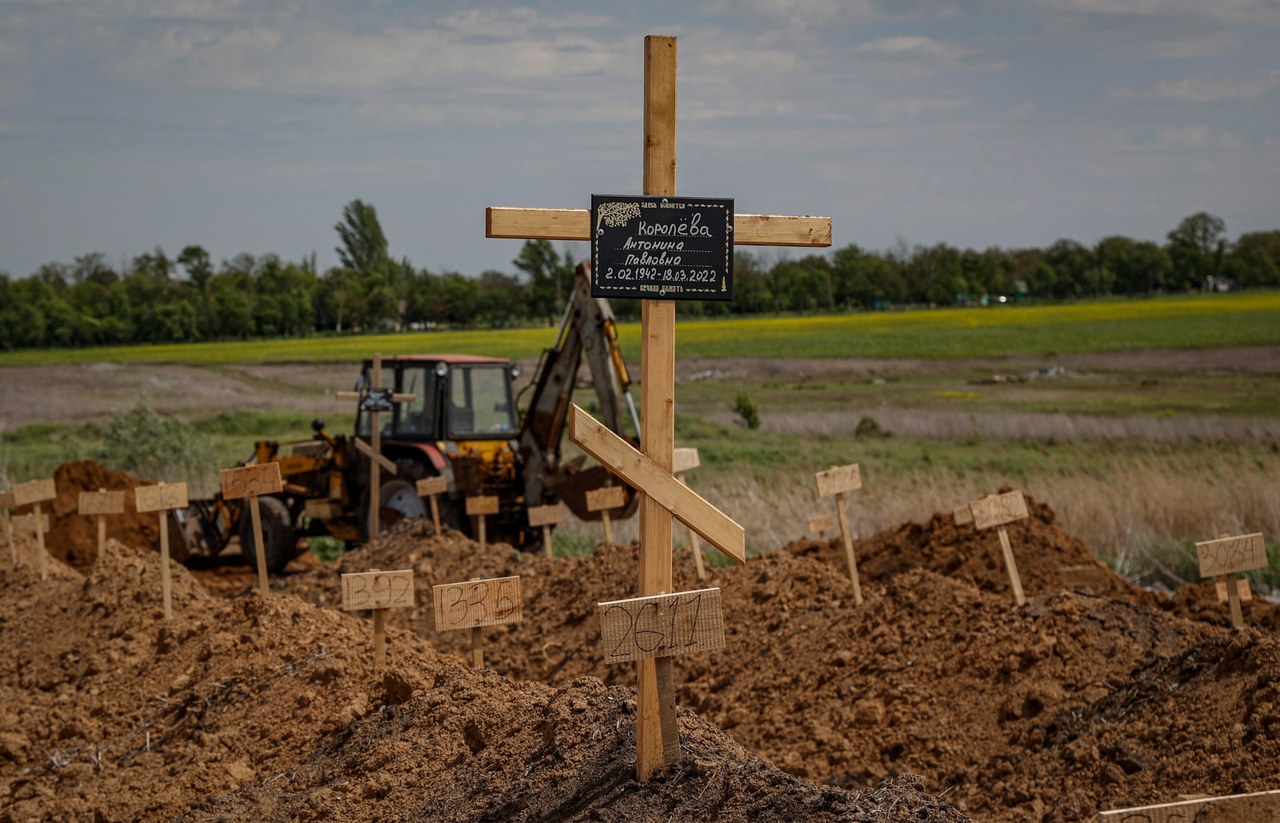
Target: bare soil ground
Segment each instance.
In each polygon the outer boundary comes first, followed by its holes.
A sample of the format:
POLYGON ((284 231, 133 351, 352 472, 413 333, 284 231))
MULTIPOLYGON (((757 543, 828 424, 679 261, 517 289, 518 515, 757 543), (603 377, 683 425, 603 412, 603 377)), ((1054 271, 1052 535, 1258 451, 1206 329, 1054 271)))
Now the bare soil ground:
POLYGON ((428 522, 411 521, 330 567, 302 563, 274 580, 265 603, 245 577, 174 569, 176 620, 166 625, 160 614, 157 556, 114 542, 80 572, 53 558, 51 579, 41 583, 30 561, 0 572, 0 821, 51 820, 897 820, 1065 823, 1088 820, 1101 809, 1274 788, 1280 783, 1280 652, 1275 605, 1247 603, 1245 631, 1225 628, 1225 610, 1204 586, 1168 598, 1134 587, 1095 563, 1088 548, 1064 532, 1049 508, 1029 500, 1032 517, 1009 528, 1030 602, 1014 607, 994 534, 956 526, 947 513, 887 530, 856 543, 866 605, 855 607, 840 541, 799 541, 698 582, 687 552, 677 557, 677 588, 722 587, 728 647, 708 656, 678 658, 676 674, 684 763, 661 780, 642 785, 632 779, 634 701, 631 669, 601 663, 594 603, 635 593, 637 547, 601 546, 591 558, 547 558, 432 531, 428 522), (525 622, 483 631, 487 671, 465 669, 468 633, 436 633, 431 623, 431 584, 510 574, 522 579, 525 622), (336 610, 341 572, 413 568, 419 606, 389 613, 389 670, 371 671, 368 616, 336 610))

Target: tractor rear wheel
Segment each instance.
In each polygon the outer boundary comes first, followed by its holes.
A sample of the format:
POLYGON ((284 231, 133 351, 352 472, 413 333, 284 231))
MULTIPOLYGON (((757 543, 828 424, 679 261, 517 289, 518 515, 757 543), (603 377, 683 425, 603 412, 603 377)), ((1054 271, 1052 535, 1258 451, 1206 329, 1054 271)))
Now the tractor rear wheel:
MULTIPOLYGON (((400 479, 383 480, 380 485, 379 520, 379 533, 383 532, 404 519, 428 517, 427 506, 417 492, 415 485, 400 479)), ((367 512, 364 518, 362 533, 368 538, 371 532, 371 523, 367 512)))
MULTIPOLYGON (((297 539, 290 513, 284 501, 275 497, 259 497, 259 505, 266 566, 269 573, 280 573, 296 555, 297 539)), ((240 538, 243 555, 250 566, 257 571, 257 555, 251 513, 247 503, 240 525, 240 538)))

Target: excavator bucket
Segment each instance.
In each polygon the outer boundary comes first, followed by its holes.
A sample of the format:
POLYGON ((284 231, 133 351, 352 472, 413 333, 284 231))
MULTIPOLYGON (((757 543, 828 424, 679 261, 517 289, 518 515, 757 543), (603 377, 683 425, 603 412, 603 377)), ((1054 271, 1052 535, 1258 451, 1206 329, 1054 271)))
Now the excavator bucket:
POLYGON ((625 490, 625 505, 620 509, 609 510, 611 519, 616 520, 632 516, 638 508, 639 495, 632 487, 620 483, 608 470, 601 466, 595 466, 577 471, 569 470, 559 473, 547 481, 547 488, 563 502, 577 518, 587 521, 601 521, 601 511, 588 511, 586 500, 587 492, 610 485, 621 485, 625 490))

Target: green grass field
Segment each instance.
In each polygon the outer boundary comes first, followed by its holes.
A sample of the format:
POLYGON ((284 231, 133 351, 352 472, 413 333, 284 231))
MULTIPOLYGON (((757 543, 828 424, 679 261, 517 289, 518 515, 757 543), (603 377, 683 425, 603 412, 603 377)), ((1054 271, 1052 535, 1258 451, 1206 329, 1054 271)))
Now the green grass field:
MULTIPOLYGON (((1280 343, 1280 292, 1257 292, 1088 301, 1062 305, 940 309, 798 317, 758 317, 684 321, 678 326, 677 344, 679 356, 775 358, 910 358, 947 359, 1162 348, 1196 348, 1280 343)), ((354 362, 376 351, 387 355, 435 352, 485 354, 515 359, 535 357, 552 342, 553 332, 545 328, 424 332, 376 335, 71 349, 28 350, 0 353, 0 366, 35 366, 63 363, 124 362, 161 362, 207 365, 283 362, 354 362)), ((639 358, 640 326, 630 322, 619 327, 620 342, 628 359, 639 358)))

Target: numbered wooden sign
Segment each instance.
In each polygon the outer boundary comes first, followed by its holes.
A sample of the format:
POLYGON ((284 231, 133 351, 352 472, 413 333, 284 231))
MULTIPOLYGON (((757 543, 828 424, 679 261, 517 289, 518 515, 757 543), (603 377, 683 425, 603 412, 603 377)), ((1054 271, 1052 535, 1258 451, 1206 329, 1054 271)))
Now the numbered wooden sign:
POLYGON ((29 481, 15 486, 13 490, 14 506, 21 507, 54 499, 57 495, 54 479, 45 479, 29 481))
POLYGON ((587 491, 585 497, 588 511, 605 511, 623 507, 626 502, 626 490, 620 486, 609 486, 587 491))
POLYGON ((500 512, 498 496, 475 496, 466 498, 466 514, 469 516, 480 516, 495 515, 500 512))
POLYGON ((700 460, 698 448, 686 447, 673 449, 673 458, 672 473, 678 475, 696 468, 700 467, 700 460))
POLYGON ((725 644, 720 589, 713 588, 686 592, 597 603, 606 663, 616 663, 722 649, 725 644))
POLYGON ((79 493, 78 510, 79 515, 109 515, 124 514, 125 491, 98 491, 96 492, 83 492, 79 493))
POLYGON ((518 576, 433 585, 432 590, 436 631, 446 631, 523 622, 520 580, 518 576))
POLYGON ((183 508, 189 506, 187 482, 135 487, 135 506, 138 513, 143 513, 183 508))
POLYGON ((279 463, 275 462, 225 469, 219 472, 223 498, 235 499, 276 494, 283 490, 283 486, 279 463))
POLYGON ((836 525, 834 517, 829 514, 811 516, 808 520, 808 530, 809 532, 822 534, 829 530, 834 529, 836 525))
POLYGON ((535 507, 531 507, 527 511, 529 525, 533 528, 541 527, 543 536, 544 552, 547 557, 553 557, 553 549, 551 535, 551 527, 563 522, 564 510, 560 503, 535 507))
POLYGON ((1025 498, 1021 491, 1016 490, 998 495, 990 495, 969 504, 975 528, 980 530, 1004 525, 1029 516, 1025 498))
POLYGON ((974 523, 974 517, 971 509, 969 505, 956 508, 953 512, 953 517, 955 525, 960 526, 974 523))
POLYGON ((436 534, 440 534, 442 530, 437 495, 446 493, 448 489, 448 482, 444 477, 434 476, 419 479, 416 484, 416 491, 419 496, 428 498, 431 509, 433 526, 436 534))
POLYGON ((439 476, 420 478, 416 484, 416 490, 419 496, 429 496, 448 492, 448 484, 446 478, 439 476))
POLYGON ((50 527, 50 521, 48 513, 42 513, 37 521, 37 516, 33 513, 12 517, 13 528, 17 534, 27 537, 35 538, 37 534, 37 524, 43 532, 48 532, 50 527))
POLYGON ((341 578, 342 586, 342 610, 360 610, 414 607, 414 582, 412 570, 398 570, 343 574, 341 578))
POLYGON ((855 463, 846 466, 836 467, 815 474, 818 494, 821 498, 859 489, 863 486, 860 475, 860 465, 855 463))
POLYGON ((563 506, 559 504, 552 504, 536 507, 532 507, 527 510, 529 525, 535 527, 557 525, 563 522, 564 512, 563 506))
MULTIPOLYGON (((1247 578, 1238 578, 1234 581, 1239 600, 1247 602, 1252 600, 1252 593, 1250 584, 1247 578)), ((1226 581, 1220 580, 1215 582, 1215 590, 1218 602, 1229 602, 1229 594, 1226 581)))
POLYGON ((1246 535, 1221 538, 1213 540, 1196 542, 1196 550, 1201 578, 1229 574, 1267 567, 1268 561, 1262 532, 1246 535))

